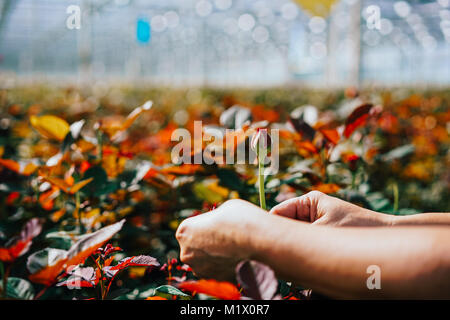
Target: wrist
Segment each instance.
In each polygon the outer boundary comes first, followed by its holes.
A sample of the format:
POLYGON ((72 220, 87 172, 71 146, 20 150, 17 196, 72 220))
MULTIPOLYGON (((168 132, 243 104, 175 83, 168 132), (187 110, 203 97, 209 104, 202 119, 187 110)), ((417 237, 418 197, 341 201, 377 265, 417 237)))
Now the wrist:
POLYGON ((376 211, 371 211, 373 214, 375 218, 375 219, 379 226, 393 226, 396 222, 396 216, 390 214, 375 212, 376 211))

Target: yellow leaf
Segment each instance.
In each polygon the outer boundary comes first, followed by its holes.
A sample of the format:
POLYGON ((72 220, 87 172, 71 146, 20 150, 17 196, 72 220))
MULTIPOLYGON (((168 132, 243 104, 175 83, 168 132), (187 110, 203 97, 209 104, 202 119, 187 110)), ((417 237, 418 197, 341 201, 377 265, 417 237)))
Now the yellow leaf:
POLYGON ((38 117, 34 115, 30 117, 30 122, 33 127, 41 134, 47 138, 56 140, 63 141, 67 134, 71 130, 69 124, 64 120, 58 117, 51 115, 45 115, 38 117))
POLYGON ((207 186, 209 190, 218 194, 225 198, 228 197, 229 194, 229 190, 228 189, 221 186, 219 186, 217 181, 214 181, 214 182, 210 184, 207 186))
POLYGON ((337 0, 313 0, 315 1, 307 0, 295 0, 296 3, 302 8, 311 14, 315 16, 319 16, 324 17, 328 16, 332 8, 336 1, 337 0))
POLYGON ((180 222, 176 220, 173 220, 169 222, 169 226, 172 230, 176 230, 178 227, 180 223, 180 222))
POLYGON ((141 278, 144 276, 147 269, 147 267, 133 267, 129 268, 129 274, 130 278, 134 279, 137 278, 141 278))
POLYGON ((206 182, 194 184, 193 191, 196 197, 207 202, 211 204, 222 202, 227 198, 229 193, 228 189, 218 186, 216 182, 210 182, 204 181, 206 182))

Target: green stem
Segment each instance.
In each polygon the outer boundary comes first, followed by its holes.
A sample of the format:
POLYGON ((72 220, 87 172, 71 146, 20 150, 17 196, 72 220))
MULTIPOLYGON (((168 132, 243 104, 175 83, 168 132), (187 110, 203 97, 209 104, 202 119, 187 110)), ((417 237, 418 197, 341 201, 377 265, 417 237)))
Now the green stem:
POLYGON ((393 184, 393 188, 394 204, 394 212, 396 215, 399 207, 399 192, 398 185, 395 181, 393 184))
POLYGON ((120 272, 120 270, 117 270, 117 271, 113 276, 110 281, 107 287, 105 292, 104 293, 103 300, 106 299, 107 296, 109 292, 111 286, 116 277, 120 272))
POLYGON ((355 190, 356 188, 356 171, 352 171, 352 190, 355 190))
POLYGON ((99 161, 102 161, 103 155, 103 134, 101 130, 98 130, 97 135, 97 144, 98 142, 97 149, 97 156, 99 161))
POLYGON ((11 265, 12 264, 7 264, 5 268, 2 263, 2 276, 3 280, 2 289, 2 297, 5 298, 7 297, 7 280, 9 276, 11 265))
POLYGON ((265 194, 264 181, 264 169, 262 163, 258 156, 259 178, 258 176, 259 184, 259 189, 260 203, 260 207, 264 210, 266 210, 265 194))
POLYGON ((38 300, 46 291, 50 286, 45 286, 34 298, 34 300, 38 300))
POLYGON ((76 210, 75 208, 78 217, 79 231, 80 234, 84 234, 84 227, 82 223, 82 220, 80 208, 80 196, 79 192, 76 192, 75 194, 76 210))

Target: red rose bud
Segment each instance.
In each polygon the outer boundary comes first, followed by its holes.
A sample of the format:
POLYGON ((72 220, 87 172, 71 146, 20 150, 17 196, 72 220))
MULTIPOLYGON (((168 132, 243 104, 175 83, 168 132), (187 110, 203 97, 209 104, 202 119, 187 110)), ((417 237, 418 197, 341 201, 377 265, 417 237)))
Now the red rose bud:
POLYGON ((354 154, 350 154, 345 157, 346 162, 348 162, 349 167, 351 171, 355 171, 356 169, 357 163, 360 157, 354 154))

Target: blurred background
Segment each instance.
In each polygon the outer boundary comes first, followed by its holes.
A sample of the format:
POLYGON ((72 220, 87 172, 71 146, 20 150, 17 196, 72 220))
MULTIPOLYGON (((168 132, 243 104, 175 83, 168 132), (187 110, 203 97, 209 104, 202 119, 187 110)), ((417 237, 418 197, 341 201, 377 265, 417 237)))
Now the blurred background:
POLYGON ((160 0, 0 0, 0 77, 3 85, 12 85, 17 81, 63 81, 84 83, 97 80, 166 86, 184 87, 188 86, 253 87, 278 86, 293 83, 327 88, 354 85, 413 86, 448 86, 450 82, 450 0, 378 1, 368 0, 160 0), (72 15, 74 5, 80 9, 79 25, 72 15))

